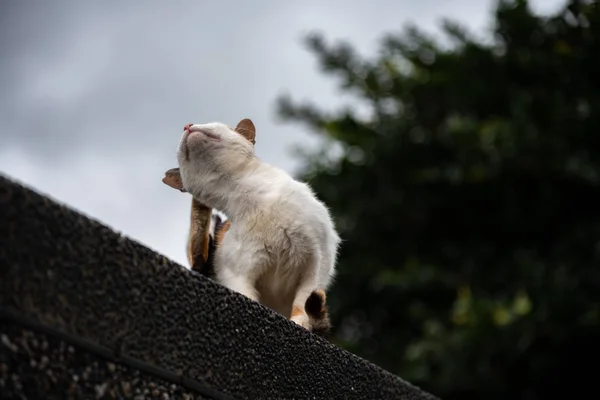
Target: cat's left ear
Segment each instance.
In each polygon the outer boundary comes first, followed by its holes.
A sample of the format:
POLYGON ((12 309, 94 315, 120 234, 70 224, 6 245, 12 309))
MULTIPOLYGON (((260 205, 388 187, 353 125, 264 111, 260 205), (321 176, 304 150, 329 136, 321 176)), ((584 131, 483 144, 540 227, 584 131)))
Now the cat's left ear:
POLYGON ((255 144, 255 127, 252 121, 251 120, 246 118, 247 119, 242 119, 238 124, 235 129, 236 132, 240 134, 248 140, 253 144, 255 144))
POLYGON ((180 173, 179 168, 173 168, 165 172, 165 177, 161 180, 167 185, 182 192, 186 192, 186 190, 184 189, 180 173))

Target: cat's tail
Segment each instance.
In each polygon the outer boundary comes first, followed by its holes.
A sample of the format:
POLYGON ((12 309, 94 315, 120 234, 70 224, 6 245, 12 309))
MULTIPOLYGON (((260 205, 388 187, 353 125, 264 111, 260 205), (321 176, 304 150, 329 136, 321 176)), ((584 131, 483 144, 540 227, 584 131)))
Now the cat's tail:
POLYGON ((326 304, 326 295, 324 290, 319 288, 311 293, 305 304, 305 310, 309 318, 312 333, 326 338, 328 337, 332 326, 330 320, 326 304))

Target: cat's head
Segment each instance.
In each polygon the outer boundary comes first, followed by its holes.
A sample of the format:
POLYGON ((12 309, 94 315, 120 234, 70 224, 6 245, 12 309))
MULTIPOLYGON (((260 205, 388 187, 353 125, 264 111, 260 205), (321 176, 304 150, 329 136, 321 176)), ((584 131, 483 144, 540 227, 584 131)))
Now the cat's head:
POLYGON ((203 124, 189 124, 184 127, 184 132, 181 139, 177 155, 183 186, 193 194, 195 186, 206 184, 206 180, 212 180, 224 176, 232 176, 243 169, 254 157, 255 126, 250 119, 244 119, 234 128, 218 122, 203 124))

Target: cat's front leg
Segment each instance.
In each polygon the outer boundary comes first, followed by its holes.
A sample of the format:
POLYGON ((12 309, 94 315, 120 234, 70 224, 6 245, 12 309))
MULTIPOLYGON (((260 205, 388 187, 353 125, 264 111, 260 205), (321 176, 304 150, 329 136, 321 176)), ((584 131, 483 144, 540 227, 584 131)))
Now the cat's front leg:
POLYGON ((222 285, 247 297, 250 299, 259 302, 259 297, 258 292, 255 286, 255 282, 247 276, 241 275, 235 275, 229 271, 219 273, 219 281, 222 285))
POLYGON ((259 302, 259 293, 256 287, 257 280, 263 270, 261 267, 265 261, 260 256, 261 252, 257 250, 258 246, 246 237, 241 237, 236 224, 232 223, 230 228, 220 241, 215 253, 214 264, 216 279, 219 283, 228 288, 244 295, 252 300, 259 302))
POLYGON ((259 295, 256 286, 256 275, 249 254, 245 250, 244 246, 240 246, 238 241, 235 240, 235 232, 231 232, 232 234, 228 234, 216 251, 215 256, 215 269, 216 279, 219 283, 228 288, 244 295, 254 301, 259 301, 259 295))

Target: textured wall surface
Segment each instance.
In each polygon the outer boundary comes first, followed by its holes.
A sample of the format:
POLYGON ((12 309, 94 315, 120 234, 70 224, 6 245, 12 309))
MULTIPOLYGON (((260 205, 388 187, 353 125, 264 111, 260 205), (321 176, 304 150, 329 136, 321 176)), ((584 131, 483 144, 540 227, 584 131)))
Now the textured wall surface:
MULTIPOLYGON (((51 362, 65 362, 60 373, 67 373, 70 363, 88 366, 96 361, 93 357, 113 360, 129 383, 137 372, 140 391, 156 389, 150 383, 167 388, 172 384, 190 388, 211 398, 266 399, 430 399, 434 397, 370 363, 296 326, 283 317, 256 303, 172 262, 142 245, 120 235, 104 225, 0 176, 0 315, 2 319, 1 368, 3 384, 7 384, 7 374, 32 374, 36 370, 16 364, 27 362, 25 356, 13 357, 8 352, 21 349, 31 335, 47 335, 33 332, 47 327, 60 334, 66 342, 71 339, 78 359, 57 358, 51 362), (94 346, 98 349, 96 355, 82 355, 94 346)), ((40 338, 46 341, 48 349, 61 344, 40 338)), ((108 376, 104 369, 97 376, 108 376)), ((42 355, 37 351, 34 362, 42 355)), ((107 377, 107 387, 113 385, 107 377)))
POLYGON ((0 391, 4 400, 13 399, 116 399, 131 398, 137 400, 152 398, 161 400, 176 399, 211 399, 179 384, 159 379, 134 367, 120 365, 50 335, 23 327, 5 320, 0 322, 0 332, 3 348, 0 354, 0 367, 2 371, 0 378, 0 391))

